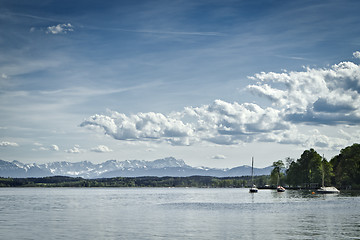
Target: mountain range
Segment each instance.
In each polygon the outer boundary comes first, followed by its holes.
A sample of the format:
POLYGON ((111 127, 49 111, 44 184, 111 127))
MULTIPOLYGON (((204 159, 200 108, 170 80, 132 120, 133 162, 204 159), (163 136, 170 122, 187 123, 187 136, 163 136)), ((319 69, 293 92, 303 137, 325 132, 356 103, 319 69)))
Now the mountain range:
MULTIPOLYGON (((98 164, 94 164, 88 161, 75 162, 75 163, 65 161, 42 164, 38 164, 34 163, 30 164, 25 164, 15 160, 11 162, 2 160, 0 160, 0 177, 24 178, 29 177, 63 176, 90 178, 132 177, 147 176, 156 176, 161 177, 165 176, 182 177, 198 175, 201 176, 227 177, 246 176, 251 175, 251 167, 246 165, 233 168, 220 169, 218 168, 196 167, 189 166, 182 160, 171 157, 152 161, 136 160, 127 160, 125 161, 111 160, 98 164)), ((264 168, 254 168, 254 175, 269 175, 272 169, 272 166, 264 168)))

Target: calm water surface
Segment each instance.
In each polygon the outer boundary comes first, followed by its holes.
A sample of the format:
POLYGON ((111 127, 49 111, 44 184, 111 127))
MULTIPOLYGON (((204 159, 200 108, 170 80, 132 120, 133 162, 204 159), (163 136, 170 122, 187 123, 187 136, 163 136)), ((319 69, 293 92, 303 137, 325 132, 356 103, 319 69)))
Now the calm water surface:
POLYGON ((260 190, 255 194, 251 194, 245 189, 152 188, 1 188, 0 193, 0 239, 184 239, 342 239, 360 239, 360 197, 342 193, 338 195, 313 195, 309 192, 295 191, 288 190, 284 193, 278 193, 273 190, 260 190))

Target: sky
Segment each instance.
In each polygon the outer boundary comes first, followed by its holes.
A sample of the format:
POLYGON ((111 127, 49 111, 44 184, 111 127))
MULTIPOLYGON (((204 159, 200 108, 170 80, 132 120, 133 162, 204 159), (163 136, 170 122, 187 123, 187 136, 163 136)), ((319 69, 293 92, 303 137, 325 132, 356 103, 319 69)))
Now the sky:
POLYGON ((108 160, 153 160, 172 156, 185 161, 188 165, 227 168, 251 164, 251 158, 255 157, 255 167, 265 167, 288 157, 298 159, 303 151, 313 148, 329 160, 343 148, 357 142, 360 137, 360 1, 319 1, 222 0, 192 1, 181 0, 167 1, 104 1, 0 0, 0 159, 10 161, 16 160, 26 163, 43 163, 59 161, 101 163, 108 160))

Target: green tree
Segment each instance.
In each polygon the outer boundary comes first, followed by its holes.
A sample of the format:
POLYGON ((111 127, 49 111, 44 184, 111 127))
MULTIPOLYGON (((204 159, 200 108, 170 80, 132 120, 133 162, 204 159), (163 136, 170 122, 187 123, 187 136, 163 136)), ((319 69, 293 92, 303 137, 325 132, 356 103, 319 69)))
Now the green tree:
POLYGON ((284 174, 282 172, 282 168, 283 170, 285 166, 282 160, 278 160, 277 162, 273 162, 273 170, 271 172, 270 179, 271 177, 271 182, 273 185, 277 185, 282 183, 284 178, 284 174))
POLYGON ((339 155, 332 158, 330 162, 334 168, 335 178, 335 182, 338 187, 347 187, 360 188, 360 144, 355 143, 351 146, 349 146, 341 150, 339 155))
POLYGON ((300 186, 303 181, 302 182, 302 178, 300 170, 300 165, 298 162, 292 161, 294 162, 291 162, 287 170, 286 171, 286 182, 291 186, 295 187, 300 186))
POLYGON ((329 186, 332 185, 332 179, 334 175, 333 172, 332 164, 329 162, 324 158, 323 157, 322 164, 322 168, 324 179, 324 184, 325 186, 329 186))
POLYGON ((321 157, 314 149, 310 149, 305 151, 304 152, 299 160, 300 166, 303 182, 305 185, 309 186, 310 183, 314 183, 321 184, 322 179, 321 162, 322 158, 321 157))
POLYGON ((292 158, 288 157, 286 157, 285 160, 285 168, 288 169, 289 169, 290 165, 294 162, 296 161, 292 158))
POLYGON ((313 149, 305 150, 299 159, 295 162, 290 162, 290 165, 287 171, 287 180, 290 185, 308 187, 312 184, 316 184, 321 185, 322 179, 322 157, 313 149))

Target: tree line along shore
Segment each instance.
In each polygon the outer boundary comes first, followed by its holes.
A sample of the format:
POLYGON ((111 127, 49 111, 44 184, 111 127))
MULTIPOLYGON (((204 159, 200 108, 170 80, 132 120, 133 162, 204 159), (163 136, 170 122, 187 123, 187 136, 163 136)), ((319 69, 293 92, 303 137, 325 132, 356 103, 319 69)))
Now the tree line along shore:
MULTIPOLYGON (((255 176, 252 182, 260 188, 274 188, 279 185, 294 189, 311 189, 318 188, 324 182, 325 186, 335 186, 341 189, 352 189, 360 190, 360 144, 354 144, 341 150, 340 153, 328 161, 313 149, 305 150, 298 160, 287 158, 284 160, 278 160, 273 163, 273 169, 270 175, 255 176)), ((124 177, 93 179, 85 179, 77 177, 55 176, 50 177, 34 178, 0 178, 0 187, 192 187, 215 188, 239 188, 251 186, 251 176, 233 177, 223 177, 223 178, 207 176, 173 177, 124 177)))

